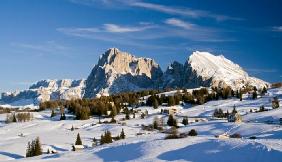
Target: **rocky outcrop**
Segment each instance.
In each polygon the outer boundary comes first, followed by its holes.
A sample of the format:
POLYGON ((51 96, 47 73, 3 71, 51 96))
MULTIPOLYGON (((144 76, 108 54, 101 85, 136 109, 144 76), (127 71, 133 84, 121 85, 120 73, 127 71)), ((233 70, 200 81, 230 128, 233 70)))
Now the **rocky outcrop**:
POLYGON ((128 53, 120 51, 115 48, 111 48, 104 53, 100 58, 97 65, 95 65, 91 73, 87 79, 86 82, 85 98, 91 98, 102 95, 116 94, 116 93, 132 91, 138 91, 146 89, 154 89, 158 88, 161 82, 162 71, 157 63, 153 60, 148 58, 136 57, 128 53))
POLYGON ((2 102, 10 104, 20 105, 21 103, 28 104, 37 104, 41 102, 52 100, 57 100, 61 99, 66 100, 81 98, 83 97, 84 93, 85 84, 85 80, 73 80, 66 79, 62 80, 43 80, 36 83, 30 86, 31 87, 27 90, 12 92, 2 93, 1 100, 2 102))

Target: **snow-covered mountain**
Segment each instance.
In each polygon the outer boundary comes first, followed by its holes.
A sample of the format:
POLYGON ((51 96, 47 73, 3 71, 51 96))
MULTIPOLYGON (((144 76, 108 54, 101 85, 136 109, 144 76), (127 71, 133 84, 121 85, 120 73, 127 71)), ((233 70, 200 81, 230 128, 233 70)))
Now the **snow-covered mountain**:
POLYGON ((30 86, 28 90, 19 91, 2 93, 1 97, 1 101, 12 105, 16 105, 37 104, 40 102, 52 100, 64 99, 67 100, 73 99, 82 98, 84 94, 85 82, 85 80, 76 80, 64 79, 62 80, 42 80, 30 86))
POLYGON ((268 87, 269 83, 266 82, 254 77, 250 77, 247 72, 243 70, 240 66, 227 59, 222 55, 216 56, 210 53, 206 52, 201 52, 197 51, 192 53, 192 54, 185 63, 185 66, 178 63, 174 63, 169 67, 165 73, 164 77, 166 81, 165 87, 176 87, 195 88, 200 86, 204 86, 209 87, 209 86, 218 87, 225 87, 229 86, 233 89, 237 89, 241 88, 245 86, 255 86, 258 88, 263 88, 264 86, 268 87))
POLYGON ((255 86, 259 89, 270 84, 257 78, 251 77, 238 65, 227 59, 223 55, 216 56, 207 52, 194 51, 184 64, 179 63, 175 61, 163 72, 158 64, 153 60, 149 58, 137 57, 128 53, 120 51, 116 48, 111 48, 101 55, 99 60, 86 80, 46 80, 40 81, 33 85, 27 90, 10 93, 2 93, 2 102, 7 103, 36 103, 44 101, 59 99, 87 98, 91 98, 103 95, 115 94, 121 92, 138 91, 147 89, 170 88, 196 88, 201 86, 208 87, 224 87, 229 86, 233 89, 238 89, 247 86, 255 86))
POLYGON ((91 73, 86 81, 85 98, 90 98, 102 95, 106 95, 113 94, 121 92, 135 91, 139 91, 145 89, 152 89, 158 88, 161 82, 162 71, 158 64, 153 60, 149 58, 145 58, 141 57, 139 58, 132 55, 128 53, 120 51, 116 48, 111 48, 104 53, 100 58, 97 65, 96 64, 91 73))

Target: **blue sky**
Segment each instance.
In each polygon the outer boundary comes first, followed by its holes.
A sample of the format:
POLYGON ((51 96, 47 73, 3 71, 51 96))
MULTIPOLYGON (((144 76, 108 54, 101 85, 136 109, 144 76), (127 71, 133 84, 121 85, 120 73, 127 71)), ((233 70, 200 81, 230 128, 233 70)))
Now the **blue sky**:
POLYGON ((270 82, 282 81, 282 21, 281 12, 282 0, 262 0, 258 1, 236 0, 153 0, 149 1, 141 0, 39 0, 0 0, 0 72, 1 76, 0 83, 0 92, 27 88, 33 82, 43 79, 57 79, 66 78, 75 79, 86 78, 102 52, 111 47, 116 47, 123 51, 127 51, 138 56, 150 57, 156 60, 161 66, 163 70, 174 60, 184 63, 190 54, 195 50, 206 51, 216 54, 222 54, 241 66, 252 75, 270 82))

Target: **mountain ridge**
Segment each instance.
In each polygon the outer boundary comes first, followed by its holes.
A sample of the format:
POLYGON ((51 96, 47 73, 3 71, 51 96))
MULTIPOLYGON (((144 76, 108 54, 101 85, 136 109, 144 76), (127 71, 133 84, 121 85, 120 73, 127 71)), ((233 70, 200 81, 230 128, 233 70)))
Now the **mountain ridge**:
POLYGON ((185 62, 184 64, 174 61, 164 72, 157 63, 152 58, 137 57, 129 53, 121 51, 116 48, 111 48, 99 57, 98 63, 94 66, 86 80, 69 80, 65 79, 61 80, 42 80, 30 86, 30 89, 19 92, 2 93, 2 102, 9 103, 23 99, 30 99, 37 104, 40 102, 56 99, 93 98, 122 92, 135 91, 139 91, 148 89, 181 88, 196 88, 201 86, 206 87, 216 87, 223 88, 228 86, 234 89, 238 89, 249 86, 255 86, 258 88, 268 87, 269 83, 254 77, 250 77, 246 71, 243 68, 221 55, 217 56, 207 52, 202 52, 196 51, 191 54, 185 62))

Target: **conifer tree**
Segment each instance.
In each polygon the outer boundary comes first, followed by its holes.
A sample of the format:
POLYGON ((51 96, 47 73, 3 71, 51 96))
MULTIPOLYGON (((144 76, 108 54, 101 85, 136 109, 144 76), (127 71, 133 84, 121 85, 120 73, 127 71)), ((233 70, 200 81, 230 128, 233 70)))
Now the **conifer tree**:
POLYGON ((82 145, 82 140, 81 142, 80 134, 78 132, 76 140, 75 145, 82 145))
POLYGON ((187 124, 188 126, 188 117, 184 117, 182 121, 182 124, 186 126, 187 124))
POLYGON ((125 139, 125 135, 123 127, 122 130, 120 134, 120 138, 123 139, 125 139))
POLYGON ((177 125, 177 123, 176 119, 174 119, 173 115, 169 115, 168 122, 167 120, 167 125, 171 126, 175 126, 176 128, 177 125))
POLYGON ((51 114, 51 118, 55 116, 56 115, 54 109, 52 109, 51 114))
POLYGON ((127 120, 131 119, 130 118, 129 113, 129 111, 126 111, 125 114, 126 121, 127 120))
POLYGON ((17 122, 16 114, 14 113, 13 112, 13 117, 12 122, 17 122))
POLYGON ((232 114, 236 114, 237 112, 235 104, 233 107, 232 114))
POLYGON ((156 109, 158 108, 159 104, 157 99, 155 98, 154 97, 153 104, 153 108, 156 109))
POLYGON ((175 101, 173 96, 169 96, 168 99, 168 106, 174 106, 175 105, 175 101))
POLYGON ((42 151, 41 144, 38 136, 35 141, 35 150, 34 155, 37 156, 42 154, 42 151))
POLYGON ((257 99, 257 91, 254 91, 253 94, 252 98, 255 99, 257 99))

